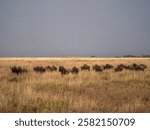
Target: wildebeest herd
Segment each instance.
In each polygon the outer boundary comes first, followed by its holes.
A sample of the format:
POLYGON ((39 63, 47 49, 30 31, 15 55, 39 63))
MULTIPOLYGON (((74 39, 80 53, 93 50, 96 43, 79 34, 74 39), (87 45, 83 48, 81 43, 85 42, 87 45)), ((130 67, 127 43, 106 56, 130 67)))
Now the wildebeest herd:
MULTIPOLYGON (((143 70, 147 69, 147 65, 143 64, 135 64, 135 63, 131 65, 127 65, 121 64, 117 65, 117 67, 112 66, 114 65, 107 64, 103 66, 101 66, 97 64, 91 67, 89 65, 85 64, 84 65, 80 67, 80 69, 76 67, 75 66, 70 69, 68 69, 63 66, 61 66, 57 67, 53 65, 54 66, 47 66, 45 67, 41 66, 37 66, 33 67, 33 71, 39 73, 43 73, 47 71, 50 72, 58 71, 62 74, 60 75, 73 74, 78 74, 80 70, 81 71, 90 71, 92 70, 96 72, 101 72, 105 70, 112 69, 114 69, 115 72, 119 72, 124 70, 139 71, 145 71, 143 70)), ((22 67, 18 66, 12 66, 14 67, 10 67, 11 72, 18 75, 20 74, 27 73, 28 71, 28 70, 22 67)))

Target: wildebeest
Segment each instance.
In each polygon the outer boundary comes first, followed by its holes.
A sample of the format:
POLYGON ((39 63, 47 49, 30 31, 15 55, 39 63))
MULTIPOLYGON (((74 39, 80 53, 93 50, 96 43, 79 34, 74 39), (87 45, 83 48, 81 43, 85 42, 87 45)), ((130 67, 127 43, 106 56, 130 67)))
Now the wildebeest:
POLYGON ((126 69, 127 67, 127 66, 123 64, 120 64, 116 67, 126 69))
POLYGON ((115 68, 116 73, 118 71, 126 70, 139 71, 144 71, 147 67, 147 66, 143 64, 139 64, 139 65, 135 63, 131 64, 133 65, 126 65, 122 64, 118 65, 116 69, 115 68))
POLYGON ((108 64, 104 65, 103 67, 104 71, 106 69, 112 69, 114 67, 112 65, 108 64))
POLYGON ((33 70, 36 72, 43 73, 47 70, 42 66, 35 66, 37 67, 33 67, 33 70))
POLYGON ((147 67, 147 66, 143 64, 139 64, 139 65, 134 63, 134 64, 129 66, 130 71, 131 70, 140 71, 144 71, 147 67))
POLYGON ((141 64, 139 64, 140 68, 144 70, 147 69, 147 65, 141 64))
POLYGON ((19 74, 27 73, 27 69, 23 68, 22 68, 19 66, 12 66, 14 67, 10 67, 12 73, 14 73, 18 75, 19 74))
POLYGON ((74 74, 78 74, 79 70, 77 67, 73 67, 71 70, 71 73, 74 74))
POLYGON ((67 74, 67 68, 66 70, 64 66, 60 66, 59 68, 59 72, 63 75, 67 74))
POLYGON ((127 67, 125 65, 121 64, 119 65, 114 69, 116 73, 117 72, 122 71, 127 67))
POLYGON ((82 72, 83 70, 87 70, 90 71, 90 66, 89 66, 86 64, 85 64, 82 66, 81 67, 82 72))
POLYGON ((52 66, 51 69, 51 71, 57 71, 57 67, 56 66, 52 66))
POLYGON ((51 71, 57 71, 57 67, 54 66, 50 67, 52 66, 48 66, 47 65, 46 70, 53 72, 51 71))
POLYGON ((59 66, 59 72, 61 72, 64 68, 64 66, 59 66))
POLYGON ((59 68, 59 72, 63 75, 68 74, 77 72, 76 73, 78 72, 77 71, 74 67, 72 70, 68 69, 67 70, 64 66, 60 66, 59 68))
POLYGON ((93 68, 93 69, 95 72, 99 72, 103 71, 102 67, 98 65, 94 65, 93 68))

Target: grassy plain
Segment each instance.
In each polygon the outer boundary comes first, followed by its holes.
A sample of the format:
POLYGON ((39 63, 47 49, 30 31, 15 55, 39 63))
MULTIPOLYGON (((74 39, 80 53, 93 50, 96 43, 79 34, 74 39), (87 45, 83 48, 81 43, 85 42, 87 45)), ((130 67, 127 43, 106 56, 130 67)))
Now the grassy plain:
POLYGON ((150 58, 0 58, 0 112, 150 112, 150 58), (143 72, 130 71, 114 72, 114 70, 106 70, 102 72, 98 73, 93 71, 87 72, 82 72, 80 71, 78 75, 73 75, 71 74, 63 76, 58 72, 48 72, 41 74, 36 73, 32 71, 33 66, 41 65, 42 66, 53 65, 58 66, 62 65, 67 68, 71 68, 76 65, 79 69, 83 64, 87 64, 91 66, 95 64, 104 65, 108 63, 116 66, 119 64, 126 64, 126 65, 135 63, 140 64, 146 64, 149 68, 143 72), (14 65, 24 67, 30 71, 27 74, 17 75, 11 73, 9 67, 14 65))

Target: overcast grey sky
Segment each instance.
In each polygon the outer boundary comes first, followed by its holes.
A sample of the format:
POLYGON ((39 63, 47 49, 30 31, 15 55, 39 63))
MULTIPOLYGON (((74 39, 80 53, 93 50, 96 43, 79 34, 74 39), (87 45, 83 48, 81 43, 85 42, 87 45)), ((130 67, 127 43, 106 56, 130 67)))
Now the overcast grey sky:
POLYGON ((0 0, 0 57, 7 56, 92 56, 90 55, 99 56, 112 56, 133 55, 137 55, 150 54, 150 0, 0 0))

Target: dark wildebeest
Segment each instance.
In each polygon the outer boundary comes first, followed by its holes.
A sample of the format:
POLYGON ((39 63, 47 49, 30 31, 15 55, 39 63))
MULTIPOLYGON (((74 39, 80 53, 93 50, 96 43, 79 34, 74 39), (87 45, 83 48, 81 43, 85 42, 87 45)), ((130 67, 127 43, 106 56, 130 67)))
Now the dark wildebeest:
POLYGON ((122 64, 121 64, 116 67, 126 69, 128 67, 126 65, 122 64))
POLYGON ((112 65, 108 64, 104 65, 103 67, 104 71, 106 69, 112 69, 114 67, 112 65))
POLYGON ((135 70, 134 66, 132 65, 128 65, 127 68, 127 70, 135 70))
POLYGON ((63 75, 67 74, 67 68, 66 70, 64 66, 60 66, 59 68, 59 72, 63 75))
POLYGON ((130 66, 130 70, 140 71, 144 71, 147 67, 147 66, 143 64, 139 64, 139 65, 134 63, 134 64, 130 66))
POLYGON ((12 66, 14 67, 10 67, 12 73, 14 73, 18 75, 19 74, 27 73, 27 69, 23 68, 22 68, 19 66, 12 66))
POLYGON ((93 69, 95 72, 99 72, 103 71, 102 67, 98 65, 94 65, 93 68, 93 69))
POLYGON ((61 72, 64 68, 64 66, 59 66, 59 72, 61 72))
POLYGON ((147 69, 147 65, 141 64, 139 64, 139 67, 142 69, 140 70, 144 70, 147 69))
POLYGON ((126 65, 125 68, 127 70, 131 70, 130 65, 126 65))
POLYGON ((71 70, 71 73, 74 74, 78 74, 79 70, 77 67, 73 67, 71 70))
POLYGON ((35 66, 37 67, 33 67, 33 70, 36 72, 43 73, 47 70, 42 66, 35 66))
POLYGON ((121 64, 119 65, 114 69, 116 73, 117 72, 122 71, 126 68, 125 65, 121 64))
POLYGON ((138 70, 139 67, 138 66, 135 62, 133 65, 131 65, 133 68, 133 70, 138 70))
POLYGON ((51 67, 51 71, 57 71, 57 67, 53 66, 51 67))
POLYGON ((57 71, 57 67, 53 66, 52 67, 48 66, 47 65, 46 70, 53 72, 51 71, 57 71))
POLYGON ((139 70, 139 66, 135 63, 131 65, 127 68, 130 70, 137 71, 139 70))
POLYGON ((82 66, 81 67, 82 72, 83 70, 87 70, 90 71, 90 66, 89 66, 85 64, 82 66))

